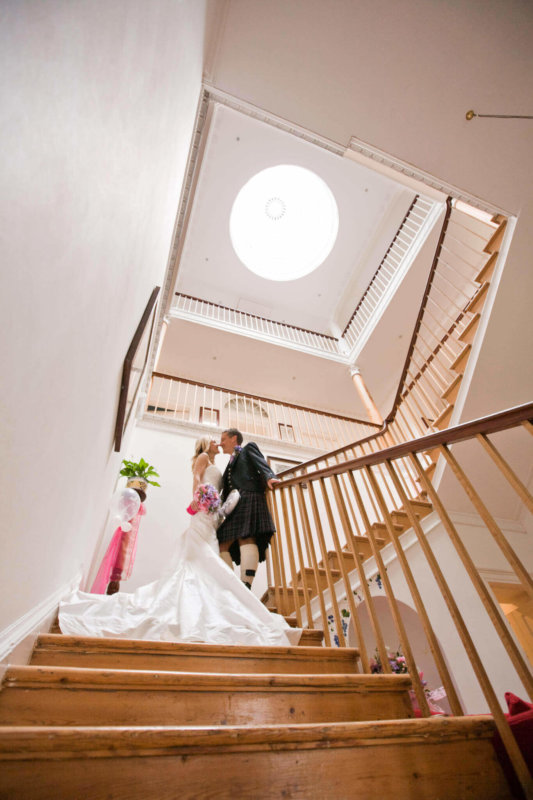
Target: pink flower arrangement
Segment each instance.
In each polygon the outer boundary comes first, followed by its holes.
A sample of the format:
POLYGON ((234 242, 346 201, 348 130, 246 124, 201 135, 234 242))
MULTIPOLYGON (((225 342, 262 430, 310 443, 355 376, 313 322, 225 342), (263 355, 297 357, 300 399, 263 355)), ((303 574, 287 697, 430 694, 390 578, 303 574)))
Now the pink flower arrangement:
POLYGON ((212 513, 218 510, 221 504, 220 497, 215 487, 210 484, 201 484, 196 490, 194 494, 194 500, 198 506, 197 510, 192 508, 192 504, 187 507, 187 512, 191 515, 193 515, 200 511, 207 513, 212 513))

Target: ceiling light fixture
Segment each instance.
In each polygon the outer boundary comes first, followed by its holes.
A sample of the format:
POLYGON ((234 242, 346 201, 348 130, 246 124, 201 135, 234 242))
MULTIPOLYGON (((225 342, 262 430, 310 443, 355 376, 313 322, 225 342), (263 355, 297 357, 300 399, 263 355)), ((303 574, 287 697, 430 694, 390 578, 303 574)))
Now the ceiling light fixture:
POLYGON ((337 203, 329 187, 318 175, 302 167, 291 165, 279 165, 261 171, 251 178, 240 190, 234 202, 230 217, 230 236, 236 254, 245 266, 259 276, 270 280, 285 281, 301 278, 319 267, 329 255, 336 241, 339 222, 337 203))

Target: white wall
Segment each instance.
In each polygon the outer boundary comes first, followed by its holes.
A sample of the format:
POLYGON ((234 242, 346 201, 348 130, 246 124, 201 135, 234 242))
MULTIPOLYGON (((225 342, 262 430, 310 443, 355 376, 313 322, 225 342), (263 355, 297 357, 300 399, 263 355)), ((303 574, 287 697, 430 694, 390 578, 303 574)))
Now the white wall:
POLYGON ((529 351, 533 325, 529 307, 533 289, 533 271, 529 267, 533 242, 530 220, 533 212, 533 192, 530 175, 533 130, 530 120, 465 120, 465 112, 472 107, 479 113, 531 114, 533 5, 522 0, 467 2, 432 0, 357 0, 289 0, 231 0, 223 37, 213 71, 213 84, 262 108, 347 146, 352 135, 506 210, 519 215, 517 229, 463 418, 472 418, 530 400, 533 387, 533 363, 529 351))
POLYGON ((125 0, 78 2, 67 0, 6 0, 1 6, 1 60, 3 184, 0 204, 3 276, 0 309, 3 326, 0 359, 3 380, 1 420, 4 469, 2 488, 1 630, 47 599, 90 559, 102 528, 121 457, 111 449, 123 358, 152 289, 162 283, 199 94, 202 67, 205 8, 202 0, 125 0))

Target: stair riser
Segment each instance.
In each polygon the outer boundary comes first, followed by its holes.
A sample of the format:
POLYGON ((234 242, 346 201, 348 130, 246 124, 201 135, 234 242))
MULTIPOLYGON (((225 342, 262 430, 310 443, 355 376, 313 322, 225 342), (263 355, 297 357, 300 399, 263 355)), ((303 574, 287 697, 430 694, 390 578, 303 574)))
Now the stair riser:
POLYGON ((326 691, 322 688, 303 691, 296 689, 282 691, 275 689, 249 691, 207 690, 200 691, 109 689, 63 687, 27 689, 5 688, 0 695, 0 725, 88 725, 92 726, 113 725, 242 725, 339 722, 405 718, 414 716, 407 691, 326 691))
MULTIPOLYGON (((317 592, 316 580, 311 570, 310 573, 305 576, 305 578, 307 585, 307 589, 311 589, 314 597, 317 592)), ((328 579, 326 574, 319 574, 319 586, 320 590, 324 590, 328 588, 328 579)), ((332 580, 334 584, 341 577, 339 572, 339 575, 332 575, 332 580)), ((300 577, 298 583, 299 588, 304 586, 304 582, 302 577, 300 577)))
POLYGON ((80 667, 85 668, 150 670, 213 673, 263 674, 344 674, 358 671, 357 655, 352 655, 348 658, 338 657, 309 657, 305 656, 260 658, 200 656, 181 657, 177 655, 164 655, 129 652, 123 654, 103 651, 94 653, 45 650, 36 650, 31 661, 31 665, 80 667))
POLYGON ((311 800, 363 798, 367 800, 380 800, 391 795, 392 786, 394 798, 423 798, 427 800, 502 800, 511 796, 489 740, 463 740, 440 743, 419 741, 406 743, 399 738, 377 746, 370 741, 351 746, 325 748, 321 742, 309 748, 294 746, 282 749, 246 748, 212 748, 212 752, 196 753, 193 748, 177 748, 165 755, 135 756, 121 755, 108 751, 101 757, 77 758, 70 760, 34 759, 27 761, 3 761, 0 770, 0 796, 7 799, 42 800, 102 800, 145 800, 150 797, 160 800, 181 800, 251 798, 271 800, 287 797, 311 800))

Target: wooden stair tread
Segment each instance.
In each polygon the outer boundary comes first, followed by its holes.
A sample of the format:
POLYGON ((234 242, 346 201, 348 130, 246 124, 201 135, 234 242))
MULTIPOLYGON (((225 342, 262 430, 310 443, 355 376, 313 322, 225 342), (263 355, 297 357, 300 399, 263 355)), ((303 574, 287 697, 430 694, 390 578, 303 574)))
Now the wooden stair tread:
POLYGON ((501 245, 506 227, 507 223, 505 218, 500 224, 498 228, 496 229, 484 248, 484 253, 494 253, 498 251, 501 245))
POLYGON ((323 630, 319 629, 304 629, 302 633, 302 644, 310 647, 312 646, 321 648, 321 644, 324 638, 324 634, 323 630))
POLYGON ((447 427, 452 416, 454 407, 453 403, 449 403, 446 407, 439 415, 435 420, 433 424, 433 427, 441 430, 447 427))
POLYGON ((23 751, 28 756, 55 757, 62 753, 68 756, 75 752, 108 752, 110 743, 122 742, 119 752, 123 758, 138 751, 148 754, 158 755, 161 748, 192 747, 209 748, 215 743, 232 748, 239 744, 270 747, 274 744, 312 743, 319 747, 341 746, 341 741, 387 740, 398 736, 417 739, 435 736, 440 740, 474 736, 489 739, 494 735, 495 725, 491 715, 464 717, 436 717, 319 724, 315 723, 278 725, 232 726, 112 726, 108 728, 93 726, 0 726, 0 759, 23 751))
POLYGON ((26 800, 56 800, 60 798, 105 798, 109 800, 140 800, 147 797, 174 800, 178 789, 181 800, 211 797, 226 800, 239 796, 267 799, 296 796, 310 800, 321 800, 325 797, 363 797, 367 800, 381 800, 389 794, 392 785, 397 798, 422 797, 426 800, 474 800, 503 800, 511 796, 490 742, 495 728, 491 717, 473 717, 460 719, 429 719, 292 725, 196 727, 115 727, 102 729, 83 727, 0 728, 0 796, 8 798, 22 797, 26 800))
POLYGON ((490 285, 489 282, 484 282, 481 286, 466 307, 465 311, 472 313, 478 312, 482 308, 485 301, 488 290, 490 285))
POLYGON ((478 327, 481 316, 479 312, 476 312, 468 322, 462 331, 457 338, 460 341, 464 343, 472 343, 473 340, 478 327))
POLYGON ((461 372, 463 371, 471 351, 472 344, 466 343, 450 366, 450 369, 457 372, 461 372))
POLYGON ((433 511, 433 507, 431 502, 425 500, 415 499, 409 499, 409 504, 415 511, 415 513, 428 514, 433 511))
POLYGON ((483 283, 486 281, 490 281, 494 272, 499 253, 498 250, 490 255, 490 257, 477 275, 473 280, 477 283, 483 283))
POLYGON ((460 386, 463 376, 462 374, 457 374, 442 393, 441 398, 451 404, 454 403, 457 397, 460 386))
POLYGON ((28 666, 7 669, 0 697, 0 724, 91 725, 150 725, 165 724, 185 726, 212 725, 245 725, 301 722, 342 722, 373 719, 396 719, 413 717, 413 713, 408 691, 411 685, 409 675, 368 675, 357 673, 319 674, 246 674, 183 672, 28 666))
MULTIPOLYGON (((358 546, 360 547, 364 545, 366 547, 370 546, 370 540, 365 536, 354 536, 353 539, 356 547, 358 546)), ((383 546, 387 543, 385 538, 378 537, 374 536, 375 540, 379 547, 383 546)), ((351 549, 349 544, 343 545, 343 552, 351 553, 351 549)), ((364 555, 360 551, 359 555, 364 555)), ((380 524, 378 523, 374 523, 375 525, 380 524)))
MULTIPOLYGON (((324 631, 305 629, 298 646, 275 647, 194 644, 88 637, 73 637, 58 635, 43 635, 38 638, 31 660, 31 665, 66 666, 81 666, 123 668, 127 665, 139 669, 154 669, 172 671, 190 671, 194 669, 205 672, 307 672, 348 671, 353 670, 360 653, 355 648, 321 648, 318 654, 316 645, 322 641, 324 631)), ((296 619, 288 617, 286 621, 292 626, 296 626, 296 619)))
MULTIPOLYGON (((388 536, 388 530, 386 524, 383 522, 375 522, 371 524, 372 531, 383 531, 388 536)), ((393 523, 393 527, 398 533, 402 532, 402 526, 397 524, 393 523)), ((383 541, 384 545, 386 543, 384 539, 383 541)))
POLYGON ((3 680, 3 692, 12 688, 28 688, 46 685, 56 685, 62 687, 102 688, 106 690, 113 686, 133 688, 143 690, 149 686, 167 688, 171 691, 182 691, 191 687, 203 687, 221 691, 245 689, 252 687, 269 689, 292 687, 318 687, 323 690, 341 688, 368 692, 397 691, 411 688, 411 681, 408 674, 368 674, 360 673, 290 675, 286 674, 255 674, 182 672, 121 669, 107 669, 80 667, 49 667, 27 665, 7 668, 3 680))
MULTIPOLYGON (((327 575, 328 570, 324 567, 319 565, 317 567, 319 575, 323 576, 327 575)), ((310 574, 314 575, 314 569, 311 567, 304 567, 303 570, 306 574, 310 574)), ((334 576, 338 578, 341 574, 339 570, 331 569, 328 571, 334 576)), ((297 577, 301 578, 302 570, 298 570, 297 577)))
MULTIPOLYGON (((132 651, 136 652, 140 650, 147 652, 167 652, 175 654, 183 654, 198 653, 214 657, 218 654, 231 655, 252 655, 256 656, 278 654, 288 654, 301 657, 301 648, 294 646, 217 645, 201 643, 183 643, 153 640, 100 637, 69 636, 62 634, 40 634, 36 644, 36 650, 43 648, 66 649, 66 650, 79 649, 132 651)), ((289 616, 286 621, 294 621, 289 616)))

